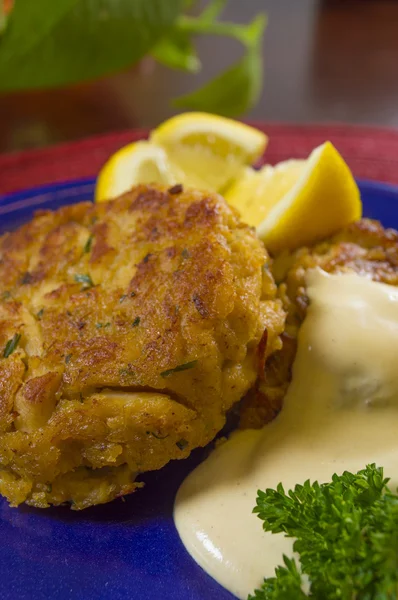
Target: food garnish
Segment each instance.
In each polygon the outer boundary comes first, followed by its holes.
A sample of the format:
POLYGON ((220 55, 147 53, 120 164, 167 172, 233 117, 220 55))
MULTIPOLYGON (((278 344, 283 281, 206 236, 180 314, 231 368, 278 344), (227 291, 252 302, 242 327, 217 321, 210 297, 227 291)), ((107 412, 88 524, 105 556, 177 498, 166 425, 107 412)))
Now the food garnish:
POLYGON ((320 600, 368 600, 375 599, 392 600, 398 597, 398 496, 387 488, 389 479, 384 477, 383 469, 372 464, 355 474, 346 471, 341 475, 334 474, 331 482, 322 484, 307 481, 286 493, 281 483, 274 489, 258 490, 257 504, 254 511, 263 522, 263 527, 265 531, 296 538, 293 547, 299 558, 300 565, 292 558, 284 557, 284 565, 277 567, 274 577, 265 579, 261 589, 256 591, 250 600, 298 600, 309 598, 320 600))
POLYGON ((4 358, 8 358, 16 349, 19 343, 21 336, 21 334, 15 334, 6 344, 3 354, 4 358))
POLYGON ((77 283, 82 283, 83 285, 82 290, 88 289, 95 286, 89 274, 77 274, 73 277, 77 283))
POLYGON ((159 183, 170 186, 173 191, 176 184, 208 190, 219 191, 234 179, 241 168, 254 162, 263 154, 267 141, 265 134, 254 128, 234 120, 206 113, 185 113, 167 120, 151 133, 150 141, 140 141, 123 147, 109 159, 99 174, 96 190, 96 202, 105 201, 127 191, 136 183, 159 183))
POLYGON ((248 167, 242 176, 227 190, 225 197, 227 201, 238 209, 247 223, 257 228, 257 233, 270 251, 274 253, 307 245, 331 235, 352 222, 361 218, 362 210, 359 189, 347 164, 331 142, 326 142, 312 151, 307 160, 290 160, 280 163, 274 167, 267 165, 257 171, 248 167))
POLYGON ((273 166, 267 164, 258 170, 250 166, 263 155, 268 140, 264 133, 240 122, 210 114, 191 112, 172 117, 153 130, 148 141, 138 141, 122 148, 108 160, 99 174, 96 190, 96 202, 107 201, 127 191, 136 183, 159 183, 169 186, 169 193, 180 193, 184 186, 223 193, 229 204, 238 209, 244 222, 257 228, 258 235, 272 253, 294 249, 303 245, 310 245, 332 234, 361 217, 362 211, 359 189, 347 164, 331 142, 326 142, 313 150, 307 160, 288 160, 273 166))
POLYGON ((194 368, 198 362, 199 361, 195 360, 190 362, 182 364, 170 369, 161 372, 161 377, 166 378, 175 373, 176 373, 190 369, 194 368))
POLYGON ((88 253, 91 251, 93 239, 93 235, 90 235, 86 242, 86 243, 84 247, 84 253, 88 253))

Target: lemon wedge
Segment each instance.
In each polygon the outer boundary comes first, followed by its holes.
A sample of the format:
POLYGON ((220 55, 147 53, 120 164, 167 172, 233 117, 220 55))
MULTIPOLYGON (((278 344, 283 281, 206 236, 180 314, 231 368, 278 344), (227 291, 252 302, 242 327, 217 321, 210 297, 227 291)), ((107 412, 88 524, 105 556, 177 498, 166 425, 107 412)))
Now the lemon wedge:
POLYGON ((267 165, 258 171, 246 168, 240 178, 230 186, 225 195, 226 200, 240 211, 243 220, 256 227, 259 236, 273 254, 285 249, 293 249, 303 245, 311 244, 336 232, 341 228, 361 217, 362 207, 358 187, 348 166, 336 149, 329 141, 314 149, 307 160, 289 160, 272 167, 267 165))
POLYGON ((263 153, 267 143, 267 136, 256 129, 237 121, 205 113, 185 113, 167 120, 151 133, 150 140, 130 144, 122 148, 111 157, 102 169, 98 177, 95 196, 97 202, 108 200, 128 191, 133 185, 140 183, 160 183, 166 185, 181 183, 186 186, 211 191, 222 191, 242 167, 256 161, 263 153))
POLYGON ((122 148, 113 155, 102 168, 97 180, 95 198, 97 202, 105 201, 118 196, 127 191, 134 185, 138 183, 158 183, 166 185, 172 185, 182 180, 182 174, 176 166, 172 165, 164 149, 147 141, 140 141, 128 145, 122 148))
POLYGON ((265 134, 254 128, 234 120, 206 113, 191 112, 178 115, 169 119, 152 132, 150 139, 155 144, 164 148, 173 164, 177 165, 185 174, 188 182, 194 185, 215 191, 221 191, 236 177, 236 173, 244 166, 252 164, 263 154, 268 140, 265 134))

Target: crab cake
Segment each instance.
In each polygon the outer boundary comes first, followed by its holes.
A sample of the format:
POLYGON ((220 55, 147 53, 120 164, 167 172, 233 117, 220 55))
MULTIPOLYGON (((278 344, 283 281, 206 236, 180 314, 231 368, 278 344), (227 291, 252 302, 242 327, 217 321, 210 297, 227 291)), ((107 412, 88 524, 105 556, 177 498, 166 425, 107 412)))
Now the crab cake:
POLYGON ((142 472, 158 469, 171 460, 187 457, 193 448, 207 444, 224 425, 226 413, 254 383, 259 360, 258 345, 267 329, 267 356, 280 347, 279 336, 283 329, 284 316, 263 245, 220 196, 189 190, 141 185, 112 202, 101 204, 81 203, 52 212, 39 212, 29 224, 0 237, 0 492, 15 506, 24 501, 40 508, 69 501, 75 509, 106 502, 143 485, 135 479, 142 472))
POLYGON ((320 268, 329 273, 337 273, 354 272, 380 282, 395 286, 398 286, 398 232, 391 229, 384 229, 378 221, 363 219, 349 225, 331 238, 312 247, 305 247, 291 253, 283 253, 276 258, 273 264, 272 271, 278 285, 278 295, 287 314, 286 328, 282 335, 283 347, 267 359, 265 366, 265 376, 263 371, 254 388, 249 392, 244 401, 241 412, 241 427, 261 427, 274 418, 280 409, 291 378, 291 369, 295 356, 298 330, 305 317, 309 300, 306 293, 305 276, 309 269, 320 268))

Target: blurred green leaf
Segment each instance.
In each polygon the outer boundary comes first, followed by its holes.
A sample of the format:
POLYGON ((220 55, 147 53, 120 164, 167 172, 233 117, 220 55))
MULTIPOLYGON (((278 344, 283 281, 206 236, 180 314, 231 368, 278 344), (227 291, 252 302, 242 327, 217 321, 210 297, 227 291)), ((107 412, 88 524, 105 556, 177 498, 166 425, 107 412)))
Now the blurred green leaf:
POLYGON ((0 36, 4 32, 6 25, 7 18, 5 13, 4 4, 3 0, 0 0, 0 36))
POLYGON ((266 23, 266 16, 260 13, 250 25, 246 26, 243 36, 246 44, 246 52, 241 60, 198 90, 194 92, 175 99, 173 103, 176 107, 209 112, 214 112, 225 116, 234 117, 248 111, 257 101, 262 88, 263 76, 263 62, 261 42, 266 23))
POLYGON ((170 68, 182 70, 194 73, 198 72, 201 68, 201 64, 188 34, 177 29, 173 29, 168 36, 160 40, 151 52, 152 56, 160 63, 170 68))
POLYGON ((205 21, 211 22, 218 18, 225 6, 228 0, 212 0, 201 13, 201 19, 205 21))
POLYGON ((17 0, 8 21, 8 26, 0 41, 0 91, 32 88, 53 87, 96 78, 128 67, 145 55, 167 32, 173 25, 183 6, 184 0, 79 0, 17 0))

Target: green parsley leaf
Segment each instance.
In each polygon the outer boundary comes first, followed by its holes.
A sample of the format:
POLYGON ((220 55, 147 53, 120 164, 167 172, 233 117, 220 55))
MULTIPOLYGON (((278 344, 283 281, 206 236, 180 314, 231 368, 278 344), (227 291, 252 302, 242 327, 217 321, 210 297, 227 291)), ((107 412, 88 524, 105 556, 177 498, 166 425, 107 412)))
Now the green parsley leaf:
POLYGON ((140 321, 140 317, 138 315, 134 320, 132 324, 132 327, 135 327, 139 325, 140 321))
POLYGON ((83 248, 84 253, 89 253, 91 250, 94 237, 93 235, 90 235, 85 244, 84 249, 83 248))
POLYGON ((65 363, 68 364, 69 364, 70 361, 72 357, 72 354, 67 354, 69 355, 66 355, 65 359, 65 363))
POLYGON ((129 364, 128 366, 119 370, 119 374, 123 377, 133 377, 136 375, 129 364))
POLYGON ((184 439, 180 439, 180 440, 176 442, 177 447, 182 451, 183 450, 189 445, 188 441, 184 439))
POLYGON ((8 340, 4 349, 3 354, 4 358, 7 358, 14 352, 18 345, 21 338, 21 334, 15 334, 12 339, 8 340))
POLYGON ((109 322, 105 323, 96 323, 96 325, 95 325, 97 329, 106 328, 110 326, 112 324, 109 322))
POLYGON ((257 504, 254 510, 262 521, 264 530, 296 538, 293 547, 300 560, 300 570, 293 559, 284 558, 284 565, 276 569, 275 576, 264 580, 264 585, 249 599, 264 600, 300 600, 308 597, 318 600, 395 600, 398 596, 398 496, 387 488, 388 479, 384 478, 383 469, 372 464, 356 474, 345 472, 340 476, 335 474, 330 483, 321 484, 306 482, 285 493, 282 483, 275 488, 258 492, 257 504), (309 578, 309 594, 303 593, 301 572, 309 578))
POLYGON ((82 291, 88 289, 95 286, 89 274, 76 274, 74 277, 75 281, 83 284, 82 291))
POLYGON ((176 373, 190 369, 195 367, 198 361, 194 359, 194 361, 179 365, 174 368, 169 369, 164 371, 160 373, 161 377, 165 378, 175 373, 176 373))
POLYGON ((44 309, 43 308, 39 310, 36 315, 37 319, 37 320, 41 320, 43 316, 44 312, 44 309))

